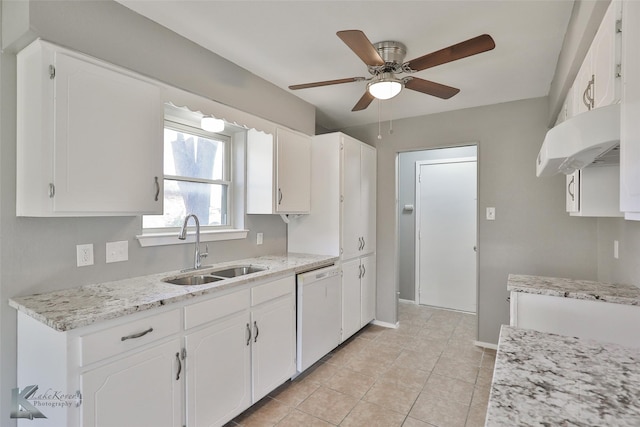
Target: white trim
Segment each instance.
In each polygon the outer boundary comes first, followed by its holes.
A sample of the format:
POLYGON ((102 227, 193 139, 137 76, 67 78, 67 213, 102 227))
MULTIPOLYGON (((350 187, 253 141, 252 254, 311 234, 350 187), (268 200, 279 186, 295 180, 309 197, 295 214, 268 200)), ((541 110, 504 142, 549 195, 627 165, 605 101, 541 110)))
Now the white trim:
POLYGON ((489 343, 477 341, 474 341, 474 345, 480 347, 496 350, 498 349, 498 345, 496 344, 489 343))
MULTIPOLYGON (((191 243, 195 243, 195 233, 188 233, 186 240, 179 240, 177 233, 173 232, 174 233, 154 233, 138 235, 136 237, 142 247, 146 247, 172 245, 191 243)), ((200 241, 204 242, 230 240, 246 239, 249 230, 244 229, 226 229, 222 230, 218 230, 202 231, 200 234, 200 241)))
POLYGON ((418 305, 417 301, 413 300, 400 299, 399 297, 398 301, 401 303, 409 304, 414 305, 418 305))
POLYGON ((387 328, 397 329, 399 326, 399 322, 393 323, 380 321, 378 320, 373 320, 371 323, 375 325, 387 328))

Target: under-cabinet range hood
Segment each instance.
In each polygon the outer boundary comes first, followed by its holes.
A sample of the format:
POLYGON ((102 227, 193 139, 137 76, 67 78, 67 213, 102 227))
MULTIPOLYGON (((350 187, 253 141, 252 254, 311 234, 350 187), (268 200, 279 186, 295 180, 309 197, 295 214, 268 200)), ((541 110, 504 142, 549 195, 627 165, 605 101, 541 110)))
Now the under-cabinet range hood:
POLYGON ((614 104, 609 106, 597 108, 577 115, 554 127, 548 131, 536 161, 536 176, 550 176, 559 173, 570 174, 589 165, 618 145, 620 138, 620 104, 614 104))

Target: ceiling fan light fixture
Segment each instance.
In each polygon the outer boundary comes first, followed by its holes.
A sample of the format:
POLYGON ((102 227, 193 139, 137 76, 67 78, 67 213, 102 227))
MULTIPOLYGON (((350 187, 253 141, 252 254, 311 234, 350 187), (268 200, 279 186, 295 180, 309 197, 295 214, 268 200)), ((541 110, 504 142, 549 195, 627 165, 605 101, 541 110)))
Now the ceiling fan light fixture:
POLYGON ((368 83, 367 88, 368 92, 374 97, 381 100, 391 99, 400 93, 403 87, 403 81, 394 77, 392 73, 383 73, 376 79, 368 83))
POLYGON ((210 132, 220 132, 224 130, 225 126, 224 120, 215 118, 210 116, 204 116, 201 120, 201 129, 210 132))

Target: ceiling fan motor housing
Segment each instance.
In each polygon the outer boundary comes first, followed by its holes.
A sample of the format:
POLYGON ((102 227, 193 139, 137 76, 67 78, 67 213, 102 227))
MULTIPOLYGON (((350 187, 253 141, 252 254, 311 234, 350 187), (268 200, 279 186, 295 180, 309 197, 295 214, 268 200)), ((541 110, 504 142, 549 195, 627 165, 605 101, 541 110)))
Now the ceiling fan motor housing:
POLYGON ((374 69, 369 71, 373 74, 377 74, 381 72, 400 72, 406 53, 406 46, 400 42, 392 41, 384 41, 373 44, 374 46, 385 63, 384 67, 369 67, 374 69))

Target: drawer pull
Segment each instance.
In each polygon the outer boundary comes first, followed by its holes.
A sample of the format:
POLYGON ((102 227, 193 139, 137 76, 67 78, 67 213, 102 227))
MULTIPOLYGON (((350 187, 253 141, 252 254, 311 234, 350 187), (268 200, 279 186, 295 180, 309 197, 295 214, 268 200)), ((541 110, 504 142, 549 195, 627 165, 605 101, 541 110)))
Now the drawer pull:
POLYGON ((124 341, 130 339, 134 339, 139 338, 153 331, 153 329, 151 326, 150 328, 142 332, 121 337, 121 341, 124 341))
POLYGON ((176 353, 176 359, 178 363, 178 369, 176 377, 176 381, 180 379, 181 369, 182 371, 182 365, 180 359, 180 354, 178 353, 176 353))
POLYGON ((247 323, 246 326, 248 334, 248 336, 247 340, 246 345, 249 346, 251 341, 252 335, 251 328, 250 330, 250 325, 251 324, 247 323))
POLYGON ((256 321, 254 321, 255 332, 254 343, 258 341, 257 340, 259 335, 259 329, 256 321))

